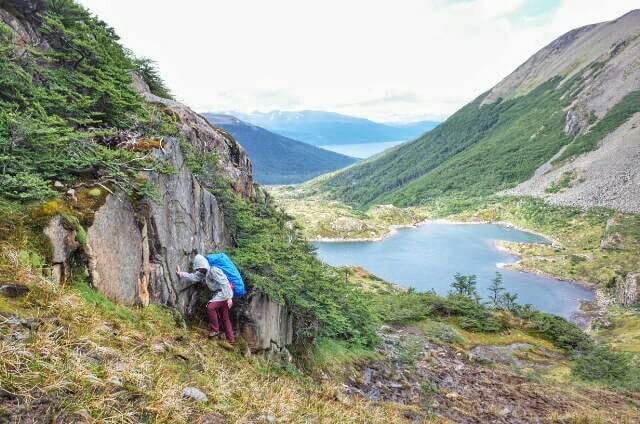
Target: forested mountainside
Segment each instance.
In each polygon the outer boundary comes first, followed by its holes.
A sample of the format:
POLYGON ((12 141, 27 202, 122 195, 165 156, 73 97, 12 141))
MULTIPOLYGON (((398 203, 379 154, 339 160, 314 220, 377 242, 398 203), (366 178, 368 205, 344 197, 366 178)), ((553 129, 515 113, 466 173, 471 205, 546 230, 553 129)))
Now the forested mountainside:
POLYGON ((436 127, 440 123, 433 121, 422 121, 400 124, 375 122, 367 119, 330 112, 308 110, 310 111, 275 111, 263 113, 257 112, 244 114, 236 112, 228 113, 245 121, 281 135, 310 144, 318 146, 327 145, 356 144, 411 140, 436 127))
POLYGON ((240 120, 232 116, 219 114, 206 113, 202 115, 213 125, 229 132, 243 147, 248 153, 253 164, 254 178, 258 183, 268 185, 294 184, 303 182, 322 174, 334 171, 353 164, 356 159, 316 147, 312 145, 288 138, 240 120))
POLYGON ((386 203, 402 206, 425 204, 446 198, 466 199, 501 192, 539 196, 555 203, 582 207, 605 206, 628 212, 640 212, 640 126, 638 122, 640 118, 640 10, 634 10, 614 21, 591 25, 568 32, 541 50, 495 87, 458 111, 445 122, 419 139, 372 160, 361 163, 329 178, 321 184, 346 202, 361 206, 386 203))

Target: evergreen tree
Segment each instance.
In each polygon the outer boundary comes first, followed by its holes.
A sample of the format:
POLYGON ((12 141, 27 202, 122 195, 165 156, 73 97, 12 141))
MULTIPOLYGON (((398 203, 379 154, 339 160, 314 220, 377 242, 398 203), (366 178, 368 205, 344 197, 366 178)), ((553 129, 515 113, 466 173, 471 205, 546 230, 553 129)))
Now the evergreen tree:
POLYGON ((458 273, 454 274, 454 282, 450 285, 454 290, 455 294, 467 297, 478 301, 479 297, 476 286, 477 284, 477 276, 475 275, 464 276, 458 273))
POLYGON ((506 292, 501 295, 500 299, 501 307, 511 312, 516 313, 519 306, 517 302, 518 295, 514 293, 506 292))
POLYGON ((489 291, 489 303, 493 308, 497 309, 501 308, 502 304, 502 296, 506 289, 504 287, 502 273, 496 272, 495 276, 491 284, 488 289, 489 291))

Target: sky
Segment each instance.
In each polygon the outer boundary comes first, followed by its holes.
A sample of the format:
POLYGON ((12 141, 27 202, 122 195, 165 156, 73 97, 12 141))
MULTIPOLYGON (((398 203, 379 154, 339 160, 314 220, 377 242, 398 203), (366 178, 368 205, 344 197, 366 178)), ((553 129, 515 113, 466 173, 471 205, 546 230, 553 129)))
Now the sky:
POLYGON ((381 121, 442 120, 497 83, 538 50, 564 33, 579 26, 614 19, 640 5, 637 0, 281 0, 78 0, 115 29, 125 46, 139 56, 153 59, 176 98, 199 112, 218 111, 327 110, 381 121))

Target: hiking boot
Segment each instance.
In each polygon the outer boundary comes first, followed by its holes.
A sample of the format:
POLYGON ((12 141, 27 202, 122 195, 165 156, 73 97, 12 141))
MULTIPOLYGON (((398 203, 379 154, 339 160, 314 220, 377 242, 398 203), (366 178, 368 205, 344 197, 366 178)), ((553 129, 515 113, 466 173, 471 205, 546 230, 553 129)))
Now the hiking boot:
POLYGON ((210 331, 208 335, 209 338, 217 338, 221 335, 220 334, 219 332, 211 331, 210 331))
POLYGON ((234 344, 231 343, 226 340, 220 340, 218 343, 219 346, 228 351, 233 351, 234 349, 234 344))

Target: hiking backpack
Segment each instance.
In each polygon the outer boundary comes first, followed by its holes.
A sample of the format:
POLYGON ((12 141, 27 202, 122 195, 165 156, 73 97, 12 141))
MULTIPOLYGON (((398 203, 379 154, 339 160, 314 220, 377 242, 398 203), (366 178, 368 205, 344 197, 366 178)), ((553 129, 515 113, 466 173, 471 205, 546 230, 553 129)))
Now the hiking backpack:
POLYGON ((246 293, 245 285, 242 277, 238 269, 231 259, 224 253, 212 253, 206 256, 209 266, 214 266, 223 271, 229 281, 233 291, 234 297, 243 297, 246 293))

